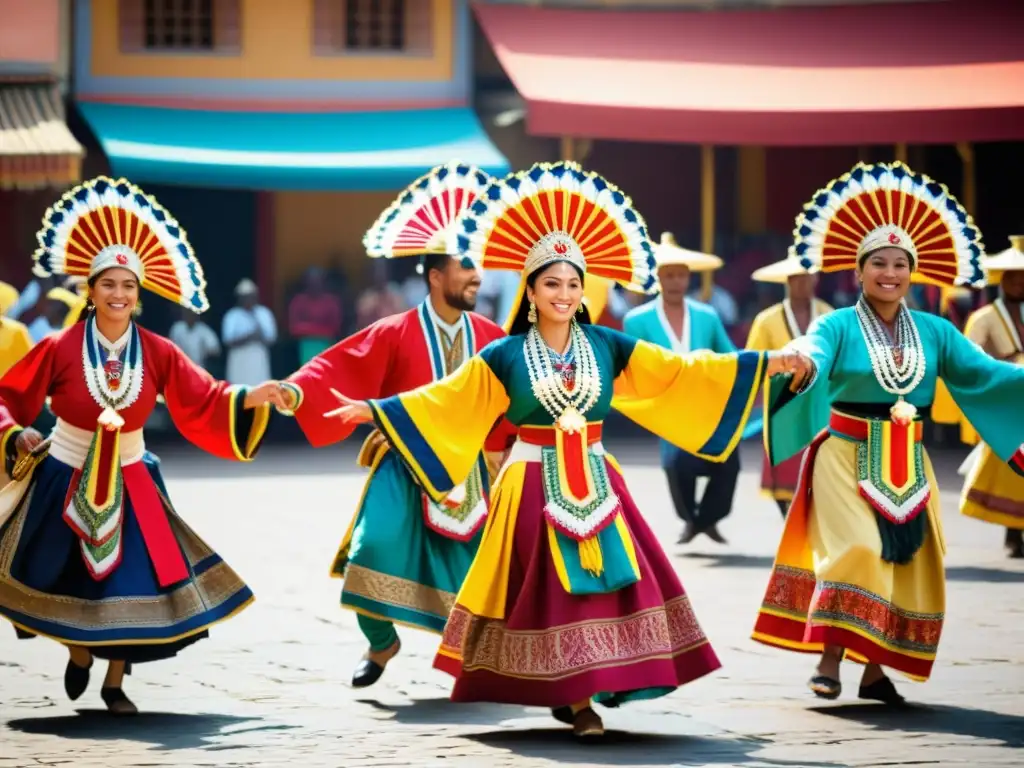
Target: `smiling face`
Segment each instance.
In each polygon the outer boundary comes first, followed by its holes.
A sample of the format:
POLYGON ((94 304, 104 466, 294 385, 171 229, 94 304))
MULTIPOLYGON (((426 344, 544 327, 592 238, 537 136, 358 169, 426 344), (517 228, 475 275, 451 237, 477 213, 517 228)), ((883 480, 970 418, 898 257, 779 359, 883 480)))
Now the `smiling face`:
POLYGON ((908 254, 900 248, 886 247, 868 254, 861 263, 857 271, 865 296, 875 304, 891 304, 899 302, 908 293, 911 282, 911 260, 908 254))
POLYGON ((471 311, 475 309, 482 278, 481 270, 470 259, 447 258, 442 266, 431 268, 428 274, 431 293, 440 293, 440 296, 449 307, 462 311, 471 311))
POLYGON ((119 268, 111 268, 100 273, 94 280, 90 288, 90 296, 98 315, 114 323, 124 323, 130 319, 139 299, 139 283, 137 277, 130 270, 119 268))
POLYGON ((567 262, 557 262, 536 273, 531 286, 529 280, 527 286, 527 299, 535 304, 538 318, 551 323, 567 323, 572 319, 583 299, 583 280, 579 271, 572 265, 567 262))

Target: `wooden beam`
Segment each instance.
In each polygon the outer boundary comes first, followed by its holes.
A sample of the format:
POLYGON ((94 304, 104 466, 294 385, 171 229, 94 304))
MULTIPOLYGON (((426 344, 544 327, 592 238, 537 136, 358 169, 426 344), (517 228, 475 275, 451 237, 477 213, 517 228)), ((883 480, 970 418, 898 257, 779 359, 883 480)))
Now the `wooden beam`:
MULTIPOLYGON (((714 252, 715 229, 715 158, 713 145, 706 144, 701 146, 701 211, 702 215, 701 234, 701 251, 709 254, 714 252)), ((702 272, 702 297, 705 302, 710 299, 714 283, 714 276, 713 271, 702 272)))

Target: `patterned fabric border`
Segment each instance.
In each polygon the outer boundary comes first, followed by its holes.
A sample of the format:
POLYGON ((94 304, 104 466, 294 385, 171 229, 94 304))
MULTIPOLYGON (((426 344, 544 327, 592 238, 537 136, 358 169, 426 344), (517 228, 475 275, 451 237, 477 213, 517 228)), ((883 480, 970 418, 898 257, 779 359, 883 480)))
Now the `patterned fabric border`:
POLYGON ((973 489, 968 489, 967 499, 993 512, 1018 518, 1024 523, 1024 502, 973 489))
POLYGON ((430 587, 411 580, 389 575, 350 563, 345 573, 343 590, 348 593, 381 603, 442 617, 448 616, 455 604, 456 594, 430 587))
POLYGON ((483 670, 508 677, 549 681, 561 679, 593 670, 616 667, 656 658, 673 658, 706 644, 707 640, 698 623, 687 597, 680 596, 659 607, 620 618, 598 619, 539 630, 507 630, 505 621, 475 617, 457 605, 448 620, 441 646, 451 655, 461 655, 463 672, 483 670))
POLYGON ((817 582, 812 571, 784 566, 775 566, 762 608, 770 613, 783 615, 814 624, 823 623, 844 625, 862 632, 884 647, 915 653, 934 654, 937 649, 945 615, 913 612, 901 609, 873 593, 852 585, 835 582, 817 582))

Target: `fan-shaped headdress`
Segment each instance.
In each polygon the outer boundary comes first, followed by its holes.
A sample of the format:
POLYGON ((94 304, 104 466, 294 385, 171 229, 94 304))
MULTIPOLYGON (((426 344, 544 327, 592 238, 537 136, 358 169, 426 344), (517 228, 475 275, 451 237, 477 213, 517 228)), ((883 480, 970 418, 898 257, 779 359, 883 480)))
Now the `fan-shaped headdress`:
POLYGON ((91 278, 110 268, 124 268, 134 273, 144 288, 199 313, 208 309, 203 272, 181 226, 156 200, 123 178, 116 180, 101 176, 73 188, 45 213, 42 229, 36 234, 40 246, 34 254, 36 274, 43 277, 56 274, 91 278))
POLYGON ((824 273, 852 269, 869 253, 887 247, 900 248, 909 254, 916 274, 928 281, 946 285, 981 287, 986 282, 981 264, 983 250, 980 233, 970 216, 945 186, 897 162, 867 165, 862 163, 815 194, 796 220, 793 253, 805 268, 818 267, 824 273))
POLYGON ((635 290, 650 292, 656 283, 654 257, 645 222, 624 193, 595 173, 585 171, 575 162, 538 163, 528 170, 511 174, 488 185, 460 219, 455 245, 457 255, 470 255, 486 268, 522 271, 525 277, 552 262, 568 261, 588 273, 611 279, 635 290))
POLYGON ((400 257, 416 255, 449 253, 449 237, 458 218, 493 179, 486 173, 472 166, 454 162, 435 168, 409 185, 379 217, 364 236, 363 243, 370 257, 400 257))

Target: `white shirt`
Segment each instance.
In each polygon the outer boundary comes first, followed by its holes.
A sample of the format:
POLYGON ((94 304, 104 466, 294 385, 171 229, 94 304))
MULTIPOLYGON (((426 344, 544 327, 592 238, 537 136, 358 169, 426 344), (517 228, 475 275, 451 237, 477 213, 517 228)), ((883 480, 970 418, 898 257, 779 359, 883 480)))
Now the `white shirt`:
POLYGON ((176 345, 195 363, 199 366, 205 368, 207 358, 220 353, 221 349, 219 341, 214 331, 201 320, 190 326, 185 320, 179 320, 172 325, 169 334, 170 340, 176 345))
POLYGON ((231 347, 227 353, 226 370, 226 379, 232 384, 255 386, 271 378, 269 345, 273 344, 277 338, 276 320, 268 308, 258 305, 250 310, 235 306, 225 314, 222 326, 222 340, 227 346, 260 328, 264 337, 264 341, 254 340, 240 346, 231 347))

